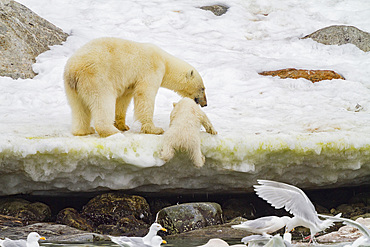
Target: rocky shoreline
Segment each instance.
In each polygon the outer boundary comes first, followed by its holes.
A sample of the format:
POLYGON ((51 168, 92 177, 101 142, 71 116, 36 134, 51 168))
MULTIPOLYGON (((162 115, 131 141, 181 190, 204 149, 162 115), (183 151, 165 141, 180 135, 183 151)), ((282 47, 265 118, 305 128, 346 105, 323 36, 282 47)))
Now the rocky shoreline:
MULTIPOLYGON (((267 215, 286 215, 285 210, 275 210, 254 194, 222 195, 172 195, 168 196, 128 195, 122 192, 109 192, 94 196, 62 197, 13 196, 0 198, 0 238, 8 237, 14 239, 25 238, 30 231, 37 231, 51 242, 86 242, 105 241, 109 240, 108 235, 144 236, 158 213, 158 222, 169 229, 169 233, 162 234, 166 239, 181 238, 215 238, 240 239, 250 233, 240 230, 233 229, 229 226, 247 219, 253 219, 267 215)), ((350 218, 355 220, 360 217, 365 219, 370 217, 370 198, 369 187, 340 188, 327 190, 306 191, 313 203, 318 213, 334 215, 341 212, 343 217, 350 218)), ((298 228, 293 233, 294 240, 300 240, 309 235, 308 229, 298 228)), ((334 232, 340 228, 342 224, 337 224, 326 232, 334 232)), ((330 242, 330 237, 321 238, 321 241, 330 242)), ((333 238, 339 238, 337 233, 333 238)))

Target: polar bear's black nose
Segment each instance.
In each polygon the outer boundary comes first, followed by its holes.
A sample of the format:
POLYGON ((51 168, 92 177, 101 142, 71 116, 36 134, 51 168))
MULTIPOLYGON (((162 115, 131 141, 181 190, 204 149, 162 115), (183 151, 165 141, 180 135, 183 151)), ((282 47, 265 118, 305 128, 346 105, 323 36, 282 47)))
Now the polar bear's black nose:
POLYGON ((200 104, 201 107, 203 107, 207 106, 207 101, 205 97, 204 98, 204 99, 197 97, 193 99, 195 100, 194 101, 198 104, 200 104))

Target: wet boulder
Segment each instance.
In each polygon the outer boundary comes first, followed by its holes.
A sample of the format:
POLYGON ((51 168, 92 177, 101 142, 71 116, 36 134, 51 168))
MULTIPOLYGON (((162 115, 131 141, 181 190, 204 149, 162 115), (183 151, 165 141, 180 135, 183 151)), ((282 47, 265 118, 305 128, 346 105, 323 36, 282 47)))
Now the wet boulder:
POLYGON ((223 223, 222 212, 221 206, 216 203, 200 202, 198 203, 188 203, 167 207, 159 211, 158 216, 158 221, 161 225, 167 229, 169 234, 176 234, 206 227, 223 223))
POLYGON ((36 202, 32 203, 28 201, 23 199, 13 198, 8 198, 0 200, 0 214, 2 214, 15 217, 21 220, 23 223, 28 224, 34 222, 43 222, 50 221, 51 217, 51 211, 50 207, 45 204, 40 202, 36 202))
POLYGON ((23 226, 11 227, 5 228, 0 231, 0 238, 2 239, 6 237, 12 239, 26 239, 30 232, 38 232, 39 234, 47 239, 47 241, 54 242, 69 242, 67 243, 76 242, 87 242, 104 241, 108 241, 109 237, 98 234, 79 230, 69 226, 50 223, 36 223, 31 225, 23 226))
POLYGON ((73 227, 80 230, 92 232, 93 228, 91 224, 84 218, 83 218, 77 210, 73 208, 65 208, 59 212, 57 216, 56 223, 61 224, 62 224, 73 227))
POLYGON ((94 228, 99 232, 106 234, 117 235, 121 235, 130 231, 130 235, 144 235, 149 227, 152 217, 149 206, 146 200, 142 196, 129 195, 118 193, 106 193, 98 196, 90 200, 83 208, 81 214, 83 217, 93 224, 94 228))
POLYGON ((99 225, 95 231, 101 234, 106 234, 115 236, 119 236, 123 235, 128 236, 144 236, 148 231, 149 225, 142 221, 137 219, 131 215, 124 217, 117 222, 117 224, 113 225, 99 225))
POLYGON ((23 222, 18 219, 18 218, 10 216, 0 214, 0 231, 3 231, 1 230, 13 227, 19 227, 23 226, 23 222))

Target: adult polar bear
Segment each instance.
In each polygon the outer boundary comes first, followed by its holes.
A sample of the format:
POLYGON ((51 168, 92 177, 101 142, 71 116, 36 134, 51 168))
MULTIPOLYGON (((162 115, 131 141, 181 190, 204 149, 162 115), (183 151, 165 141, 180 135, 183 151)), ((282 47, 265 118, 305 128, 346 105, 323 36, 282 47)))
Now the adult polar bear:
POLYGON ((67 62, 64 73, 65 88, 67 97, 72 110, 72 134, 77 135, 88 135, 96 132, 90 125, 93 118, 95 128, 101 137, 105 137, 115 134, 120 130, 124 131, 129 129, 125 122, 127 109, 133 97, 135 118, 141 122, 141 132, 151 134, 162 134, 164 129, 154 126, 153 117, 155 98, 159 87, 167 88, 176 92, 183 97, 187 97, 193 99, 202 106, 206 106, 207 102, 205 94, 205 88, 201 77, 194 67, 159 48, 155 45, 130 41, 117 38, 100 38, 91 41, 76 51, 67 62))

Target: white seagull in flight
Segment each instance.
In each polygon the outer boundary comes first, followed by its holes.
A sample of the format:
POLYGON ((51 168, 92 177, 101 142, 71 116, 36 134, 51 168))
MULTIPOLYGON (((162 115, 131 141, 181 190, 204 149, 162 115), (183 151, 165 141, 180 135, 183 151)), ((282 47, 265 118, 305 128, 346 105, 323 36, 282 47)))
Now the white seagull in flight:
POLYGON ((304 192, 300 189, 294 186, 279 182, 272 181, 268 180, 257 180, 260 185, 255 185, 254 187, 257 195, 269 203, 277 209, 283 208, 295 216, 286 224, 286 231, 289 232, 295 227, 300 226, 306 227, 310 229, 310 240, 309 242, 313 241, 316 243, 314 239, 315 234, 326 229, 334 224, 332 219, 320 220, 316 211, 313 205, 309 199, 304 192))

